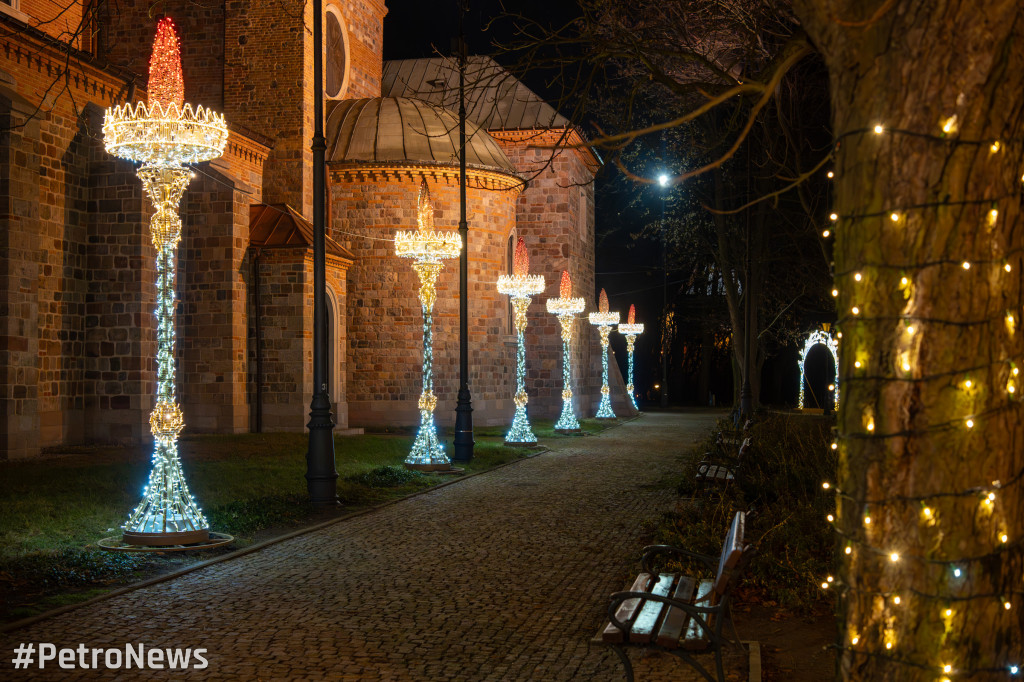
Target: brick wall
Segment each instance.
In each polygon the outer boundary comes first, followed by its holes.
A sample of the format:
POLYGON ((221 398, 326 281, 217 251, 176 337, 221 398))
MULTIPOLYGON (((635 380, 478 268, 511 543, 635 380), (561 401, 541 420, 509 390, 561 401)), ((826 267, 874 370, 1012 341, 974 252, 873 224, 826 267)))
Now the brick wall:
MULTIPOLYGON (((421 179, 426 174, 436 212, 436 226, 440 229, 457 230, 459 207, 457 173, 426 168, 423 173, 413 170, 348 172, 331 170, 331 226, 334 238, 356 254, 357 260, 348 272, 348 393, 350 419, 353 426, 418 423, 417 401, 421 390, 422 326, 418 278, 409 261, 395 256, 392 238, 397 229, 416 229, 416 202, 421 179)), ((481 178, 473 173, 467 195, 470 227, 468 278, 469 282, 470 386, 472 392, 475 424, 507 424, 513 413, 515 339, 508 328, 508 300, 495 289, 498 276, 507 272, 506 251, 508 237, 514 227, 517 190, 474 186, 481 178)), ((436 414, 438 424, 452 425, 458 384, 458 258, 447 262, 437 282, 438 296, 434 309, 434 343, 436 414)))
POLYGON ((243 264, 249 236, 249 187, 225 171, 201 166, 182 200, 183 238, 179 248, 177 291, 180 297, 177 319, 178 395, 189 431, 229 433, 247 431, 250 427, 246 390, 247 340, 246 272, 243 264))
MULTIPOLYGON (((307 420, 313 385, 313 316, 312 312, 313 284, 312 251, 306 247, 291 248, 268 248, 260 250, 258 258, 260 341, 257 345, 255 324, 256 314, 255 278, 250 277, 250 310, 248 368, 249 373, 250 427, 255 430, 257 409, 262 410, 262 431, 304 431, 307 420), (262 373, 258 377, 257 352, 262 354, 262 373), (256 406, 257 385, 261 387, 262 405, 256 406)), ((348 427, 348 406, 345 398, 346 362, 346 264, 328 257, 326 272, 328 289, 334 306, 329 323, 334 362, 328 362, 329 390, 339 428, 348 427)), ((251 272, 255 252, 250 249, 246 270, 251 272)))

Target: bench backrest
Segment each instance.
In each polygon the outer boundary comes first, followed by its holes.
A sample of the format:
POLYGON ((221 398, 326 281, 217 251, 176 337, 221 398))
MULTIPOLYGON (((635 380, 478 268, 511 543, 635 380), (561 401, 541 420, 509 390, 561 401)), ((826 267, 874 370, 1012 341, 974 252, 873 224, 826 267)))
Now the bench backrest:
POLYGON ((735 514, 724 543, 713 587, 716 593, 720 596, 726 592, 730 577, 744 550, 745 512, 740 511, 735 514))

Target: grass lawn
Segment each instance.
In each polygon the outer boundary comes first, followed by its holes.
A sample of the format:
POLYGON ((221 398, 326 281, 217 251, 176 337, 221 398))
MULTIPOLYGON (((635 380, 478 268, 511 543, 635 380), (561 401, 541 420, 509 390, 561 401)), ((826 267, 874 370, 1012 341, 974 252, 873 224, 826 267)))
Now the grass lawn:
MULTIPOLYGON (((97 595, 97 585, 110 589, 224 553, 227 549, 159 556, 138 556, 104 552, 95 548, 96 540, 120 534, 120 525, 138 502, 150 470, 150 447, 91 446, 62 448, 41 459, 0 463, 0 620, 11 620, 97 595)), ((308 504, 305 477, 306 434, 272 434, 201 435, 182 437, 179 445, 187 482, 214 530, 236 535, 236 548, 301 527, 415 492, 455 478, 407 471, 402 464, 412 445, 413 428, 355 436, 336 436, 334 446, 341 508, 325 511, 308 504)), ((466 473, 480 472, 527 456, 532 450, 503 445, 504 427, 475 428, 474 460, 465 466, 466 473)), ((553 422, 537 420, 535 431, 543 439, 567 437, 554 434, 553 422)), ((581 423, 586 433, 600 432, 609 425, 588 419, 581 423)), ((450 435, 441 434, 450 456, 450 435)))

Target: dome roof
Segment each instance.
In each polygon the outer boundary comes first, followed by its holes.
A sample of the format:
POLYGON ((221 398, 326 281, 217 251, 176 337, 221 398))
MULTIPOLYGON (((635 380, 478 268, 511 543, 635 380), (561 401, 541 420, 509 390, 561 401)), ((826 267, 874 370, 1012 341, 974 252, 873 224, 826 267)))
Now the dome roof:
MULTIPOLYGON (((325 131, 327 141, 326 162, 339 164, 358 163, 376 164, 389 163, 441 166, 459 166, 458 148, 459 126, 458 116, 450 111, 424 101, 401 97, 384 97, 352 100, 341 100, 328 103, 325 131)), ((467 166, 516 174, 516 169, 494 139, 476 123, 467 120, 467 166)))

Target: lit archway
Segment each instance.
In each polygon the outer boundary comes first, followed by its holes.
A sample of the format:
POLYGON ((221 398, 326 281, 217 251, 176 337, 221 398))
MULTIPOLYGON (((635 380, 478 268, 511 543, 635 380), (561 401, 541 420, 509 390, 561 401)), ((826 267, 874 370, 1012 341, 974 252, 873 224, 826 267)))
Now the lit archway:
POLYGON ((839 376, 838 341, 828 332, 820 329, 814 331, 807 339, 801 352, 799 361, 800 379, 800 387, 798 405, 801 410, 804 406, 805 386, 805 363, 807 355, 813 347, 820 344, 826 346, 831 353, 834 361, 835 371, 834 384, 834 406, 838 408, 840 391, 839 376))

